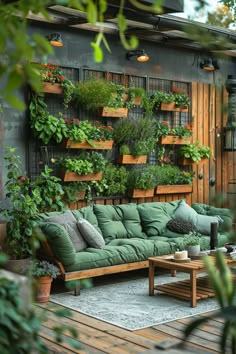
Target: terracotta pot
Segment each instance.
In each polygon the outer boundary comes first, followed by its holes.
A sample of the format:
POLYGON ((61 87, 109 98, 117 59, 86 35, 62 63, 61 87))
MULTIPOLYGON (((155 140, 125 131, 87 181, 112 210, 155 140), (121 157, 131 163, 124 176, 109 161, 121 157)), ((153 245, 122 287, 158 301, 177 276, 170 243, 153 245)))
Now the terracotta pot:
POLYGON ((43 276, 45 277, 35 278, 35 301, 41 303, 48 302, 50 298, 51 285, 53 278, 50 276, 43 276))

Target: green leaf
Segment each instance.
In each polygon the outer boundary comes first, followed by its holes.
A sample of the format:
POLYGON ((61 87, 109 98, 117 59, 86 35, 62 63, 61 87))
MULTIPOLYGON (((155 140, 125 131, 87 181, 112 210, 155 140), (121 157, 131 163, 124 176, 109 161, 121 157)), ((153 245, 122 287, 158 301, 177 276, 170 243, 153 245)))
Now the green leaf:
POLYGON ((103 61, 103 52, 101 48, 94 42, 89 43, 91 44, 91 45, 94 49, 94 58, 95 62, 99 62, 98 63, 103 61))
POLYGON ((97 9, 95 5, 92 0, 90 0, 89 2, 88 0, 87 11, 87 18, 89 23, 94 24, 96 23, 97 19, 97 9))
POLYGON ((13 95, 9 95, 11 96, 5 96, 5 98, 6 102, 10 104, 13 107, 20 110, 25 110, 25 104, 15 96, 13 95))
POLYGON ((17 70, 13 70, 8 77, 8 81, 6 86, 5 89, 5 94, 9 94, 12 91, 17 89, 23 84, 24 80, 23 76, 17 70))

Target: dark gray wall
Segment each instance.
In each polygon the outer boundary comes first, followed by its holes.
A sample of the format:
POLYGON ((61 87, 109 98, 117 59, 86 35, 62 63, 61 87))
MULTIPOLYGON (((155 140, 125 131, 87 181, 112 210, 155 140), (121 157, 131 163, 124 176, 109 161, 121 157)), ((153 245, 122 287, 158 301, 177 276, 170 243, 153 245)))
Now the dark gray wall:
MULTIPOLYGON (((55 49, 55 56, 48 57, 48 61, 65 66, 78 68, 85 67, 98 70, 116 72, 141 76, 148 76, 179 81, 213 83, 223 85, 228 74, 234 74, 236 66, 231 57, 219 59, 220 70, 213 72, 207 72, 199 68, 199 61, 204 57, 201 53, 181 48, 170 47, 164 44, 158 43, 141 41, 139 48, 145 49, 151 58, 148 62, 140 63, 134 60, 126 60, 126 51, 121 45, 118 37, 111 35, 107 35, 111 51, 109 54, 104 48, 104 59, 102 63, 95 63, 93 57, 93 50, 89 43, 95 39, 95 32, 75 29, 63 29, 38 23, 33 23, 29 29, 30 34, 36 32, 46 36, 47 35, 58 30, 62 35, 64 46, 55 49)), ((3 102, 3 111, 0 116, 0 198, 3 199, 3 192, 6 175, 5 165, 3 157, 6 146, 13 146, 17 147, 17 153, 22 156, 23 167, 23 172, 27 170, 27 144, 29 132, 27 128, 27 115, 23 112, 16 111, 3 102)), ((19 94, 23 96, 23 92, 19 94)))

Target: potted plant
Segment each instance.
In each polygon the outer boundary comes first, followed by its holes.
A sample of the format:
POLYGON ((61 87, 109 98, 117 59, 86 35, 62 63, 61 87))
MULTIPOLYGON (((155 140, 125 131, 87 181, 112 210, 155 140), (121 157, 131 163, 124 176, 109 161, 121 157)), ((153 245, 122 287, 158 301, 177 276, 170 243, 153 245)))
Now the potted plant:
POLYGON ((66 139, 63 140, 63 146, 67 148, 92 149, 100 150, 103 149, 112 149, 113 143, 113 127, 110 125, 104 125, 98 121, 94 121, 96 122, 86 120, 80 121, 74 118, 65 120, 67 128, 65 135, 66 139))
POLYGON ((66 108, 67 108, 69 103, 72 99, 74 94, 75 86, 70 80, 66 79, 64 74, 63 71, 59 65, 51 64, 53 63, 49 63, 47 64, 37 64, 35 65, 40 65, 39 68, 39 74, 43 83, 43 86, 42 91, 48 93, 63 93, 63 103, 66 108), (59 89, 62 88, 62 90, 59 89))
POLYGON ((63 191, 63 199, 64 203, 68 204, 72 204, 75 203, 80 200, 84 200, 86 192, 86 191, 88 188, 86 182, 82 182, 78 181, 79 182, 72 182, 68 183, 62 187, 63 191))
POLYGON ((146 92, 143 88, 139 87, 129 87, 127 91, 129 98, 127 102, 127 103, 129 106, 129 108, 131 108, 135 106, 143 106, 143 101, 146 96, 146 92))
POLYGON ((179 155, 182 159, 179 160, 179 164, 186 165, 199 162, 203 159, 208 159, 212 156, 212 152, 210 148, 210 147, 202 145, 201 146, 199 141, 195 141, 197 142, 191 144, 191 143, 181 146, 179 150, 179 155))
POLYGON ((4 241, 4 248, 10 259, 6 263, 5 268, 18 273, 24 272, 32 254, 35 243, 34 241, 33 228, 39 211, 38 206, 41 201, 41 197, 39 189, 34 187, 34 185, 30 179, 22 174, 21 169, 21 162, 20 158, 16 153, 16 148, 8 147, 4 158, 7 163, 7 180, 5 185, 6 189, 6 199, 9 204, 9 209, 3 209, 2 214, 6 219, 6 237, 4 241))
POLYGON ((119 163, 145 163, 147 154, 153 151, 156 143, 154 127, 155 121, 151 119, 147 118, 140 118, 136 119, 123 119, 119 120, 114 127, 113 135, 115 143, 119 146, 120 150, 120 154, 119 163), (145 159, 140 159, 143 155, 145 159), (123 153, 126 152, 126 154, 123 153))
POLYGON ((35 282, 35 301, 40 303, 44 302, 48 302, 50 297, 51 286, 52 280, 56 278, 60 273, 60 271, 58 267, 51 263, 45 260, 36 260, 32 262, 30 269, 30 273, 36 281, 35 282))
POLYGON ((42 95, 38 94, 39 95, 32 95, 29 107, 30 113, 30 124, 35 134, 39 139, 43 141, 44 144, 47 144, 53 140, 59 144, 65 136, 67 129, 65 122, 60 113, 58 118, 54 116, 47 111, 47 106, 42 95))
POLYGON ((192 136, 193 134, 192 129, 192 125, 190 124, 185 124, 182 126, 178 126, 174 128, 170 127, 167 121, 157 121, 156 124, 156 135, 158 139, 158 143, 161 144, 171 144, 184 145, 192 142, 192 136))
POLYGON ((128 182, 127 180, 128 194, 129 196, 135 198, 148 197, 152 197, 154 194, 154 189, 156 184, 155 180, 155 176, 153 174, 149 169, 150 168, 141 168, 143 169, 138 169, 130 170, 128 174, 128 182))
POLYGON ((128 98, 124 96, 126 93, 126 89, 121 85, 116 84, 108 80, 100 78, 101 79, 90 79, 85 81, 81 81, 76 85, 75 92, 75 100, 79 106, 92 111, 97 111, 99 115, 103 116, 118 117, 127 117, 128 110, 125 106, 125 102, 128 98))
POLYGON ((190 231, 189 234, 185 235, 183 241, 185 248, 188 252, 188 255, 189 257, 194 256, 198 256, 198 255, 200 251, 200 242, 201 234, 197 231, 190 231))
POLYGON ((94 151, 90 152, 82 152, 78 157, 74 158, 69 158, 59 159, 58 163, 59 163, 63 171, 63 175, 62 178, 64 182, 81 181, 97 180, 101 180, 102 176, 102 172, 106 165, 107 160, 103 156, 102 154, 94 151))

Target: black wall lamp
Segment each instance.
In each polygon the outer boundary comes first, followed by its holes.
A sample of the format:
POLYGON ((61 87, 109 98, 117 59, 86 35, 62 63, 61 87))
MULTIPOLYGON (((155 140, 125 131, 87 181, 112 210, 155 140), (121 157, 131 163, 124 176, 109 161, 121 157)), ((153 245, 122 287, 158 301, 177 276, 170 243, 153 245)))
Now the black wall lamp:
POLYGON ((142 49, 143 50, 137 50, 131 51, 127 53, 127 59, 129 60, 133 60, 131 59, 136 58, 136 60, 140 62, 144 62, 149 60, 149 57, 146 52, 142 49))
POLYGON ((59 47, 63 46, 63 42, 61 38, 61 34, 59 33, 53 33, 47 36, 46 37, 50 43, 51 45, 59 47))
POLYGON ((200 68, 206 71, 214 71, 219 69, 220 68, 218 63, 216 59, 209 58, 207 59, 203 59, 200 63, 200 68))
POLYGON ((226 127, 224 127, 224 140, 223 147, 224 151, 236 151, 236 77, 232 75, 228 75, 227 80, 225 86, 228 92, 228 118, 226 127))

